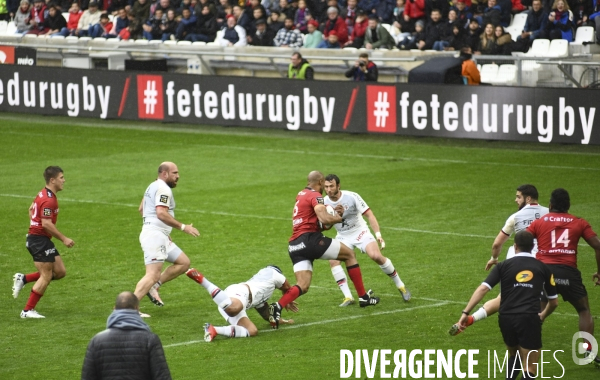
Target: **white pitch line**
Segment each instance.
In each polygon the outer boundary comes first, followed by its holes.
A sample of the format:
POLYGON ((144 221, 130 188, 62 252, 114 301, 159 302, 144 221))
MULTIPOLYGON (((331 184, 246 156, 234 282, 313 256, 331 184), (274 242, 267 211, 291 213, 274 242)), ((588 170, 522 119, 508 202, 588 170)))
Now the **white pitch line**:
MULTIPOLYGON (((328 320, 319 321, 300 324, 286 325, 279 330, 284 330, 300 328, 326 324, 340 322, 368 317, 398 313, 427 308, 431 308, 443 306, 448 304, 448 302, 440 302, 435 304, 417 306, 410 308, 397 309, 395 310, 378 312, 369 314, 356 315, 345 317, 328 320)), ((202 340, 194 340, 190 341, 171 344, 162 347, 166 348, 181 346, 205 342, 202 340)), ((261 333, 267 333, 277 331, 272 329, 267 329, 258 331, 261 333)))
MULTIPOLYGON (((255 214, 240 214, 216 211, 208 211, 204 210, 179 208, 177 212, 199 213, 203 214, 218 215, 239 218, 247 218, 272 220, 291 221, 290 218, 277 217, 273 216, 255 214)), ((482 238, 489 239, 494 239, 496 236, 491 236, 471 234, 465 234, 450 232, 422 230, 409 228, 380 226, 381 228, 390 230, 440 235, 446 235, 464 237, 482 238)), ((61 197, 60 201, 91 204, 97 204, 111 206, 116 206, 138 208, 140 204, 119 203, 85 200, 66 198, 61 197)), ((14 194, 0 194, 0 197, 7 197, 28 199, 32 199, 34 197, 14 194)))

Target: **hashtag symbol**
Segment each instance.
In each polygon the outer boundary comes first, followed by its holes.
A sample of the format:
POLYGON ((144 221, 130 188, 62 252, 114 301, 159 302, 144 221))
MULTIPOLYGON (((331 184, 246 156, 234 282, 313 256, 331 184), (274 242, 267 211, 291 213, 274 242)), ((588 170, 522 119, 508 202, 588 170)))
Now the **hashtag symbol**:
POLYGON ((156 90, 156 81, 147 81, 147 86, 144 92, 144 98, 143 102, 146 106, 146 114, 155 114, 155 106, 157 103, 157 97, 158 93, 156 90))
POLYGON ((386 120, 389 115, 388 109, 390 105, 388 101, 388 92, 378 92, 377 100, 374 104, 375 109, 373 114, 376 118, 376 127, 380 127, 385 128, 386 126, 386 120))

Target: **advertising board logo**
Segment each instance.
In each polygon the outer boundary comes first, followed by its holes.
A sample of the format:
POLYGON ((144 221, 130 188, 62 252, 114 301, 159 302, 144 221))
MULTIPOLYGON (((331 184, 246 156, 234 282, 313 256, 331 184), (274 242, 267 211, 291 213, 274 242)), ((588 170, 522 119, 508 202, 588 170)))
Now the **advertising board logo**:
POLYGON ((0 64, 14 64, 15 62, 15 48, 11 46, 0 46, 0 64))
POLYGON ((392 86, 367 86, 367 129, 369 132, 392 133, 396 133, 396 87, 392 86))
POLYGON ((163 89, 162 76, 154 75, 137 75, 137 82, 138 104, 138 117, 142 119, 157 119, 161 120, 164 119, 163 89))

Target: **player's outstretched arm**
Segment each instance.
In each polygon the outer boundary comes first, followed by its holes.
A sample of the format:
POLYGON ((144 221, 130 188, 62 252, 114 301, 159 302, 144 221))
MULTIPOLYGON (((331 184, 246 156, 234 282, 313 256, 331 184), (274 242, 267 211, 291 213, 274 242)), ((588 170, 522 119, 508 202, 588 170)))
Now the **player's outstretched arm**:
POLYGON ((504 243, 509 239, 509 235, 506 234, 502 231, 500 231, 494 241, 492 247, 492 255, 490 259, 486 264, 485 270, 488 271, 495 265, 498 263, 498 258, 501 252, 504 243))
POLYGON ((593 237, 588 239, 586 239, 586 241, 595 251, 596 261, 597 265, 597 269, 596 273, 593 274, 592 279, 594 282, 596 286, 600 285, 600 240, 597 235, 593 237))
POLYGON ((72 239, 71 239, 62 234, 52 222, 51 219, 43 218, 41 219, 42 223, 42 226, 46 232, 63 242, 63 244, 69 248, 73 247, 75 243, 72 239))
POLYGON ((160 206, 156 208, 157 216, 159 220, 171 227, 176 228, 181 230, 185 233, 195 237, 198 237, 200 234, 198 230, 194 228, 192 224, 186 225, 178 221, 172 216, 168 212, 168 208, 160 206))

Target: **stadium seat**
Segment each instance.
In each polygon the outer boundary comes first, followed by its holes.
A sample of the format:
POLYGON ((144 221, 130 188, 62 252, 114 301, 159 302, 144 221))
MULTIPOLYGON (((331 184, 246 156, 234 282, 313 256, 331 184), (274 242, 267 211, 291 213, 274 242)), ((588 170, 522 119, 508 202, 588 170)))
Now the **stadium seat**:
POLYGON ((528 15, 527 13, 519 13, 515 14, 510 25, 508 27, 504 28, 506 32, 510 33, 513 40, 516 41, 517 37, 521 34, 525 25, 528 15))
POLYGON ((68 12, 62 12, 62 15, 66 21, 68 23, 70 15, 70 13, 68 12))
POLYGON ((382 23, 381 25, 389 32, 391 31, 391 26, 390 24, 382 23))
POLYGON ((153 40, 148 41, 148 44, 157 45, 162 44, 163 42, 163 41, 155 39, 153 40))
POLYGON ((83 37, 79 37, 79 42, 87 43, 88 42, 92 40, 92 37, 89 37, 85 36, 83 37))
POLYGON ((191 45, 192 43, 191 41, 187 41, 183 40, 184 41, 177 41, 177 45, 191 45))
POLYGON ((8 22, 6 21, 0 21, 0 35, 4 35, 5 34, 8 27, 8 22))
POLYGON ((537 57, 543 57, 548 56, 548 52, 550 45, 550 40, 546 39, 535 39, 533 42, 532 46, 527 53, 525 53, 526 56, 537 57))
POLYGON ((13 35, 17 33, 17 27, 15 23, 13 22, 8 22, 6 32, 5 30, 5 35, 13 35))
POLYGON ((205 46, 206 44, 206 42, 202 41, 195 41, 197 42, 193 42, 192 45, 195 46, 205 46))
POLYGON ((178 43, 175 41, 171 40, 167 40, 162 43, 165 45, 175 45, 178 43))
POLYGON ((556 39, 551 41, 547 54, 547 56, 556 58, 565 57, 569 57, 569 42, 564 39, 556 39))
POLYGON ((148 45, 148 42, 150 41, 143 39, 138 39, 134 41, 135 44, 146 45, 148 45))
POLYGON ((495 78, 490 82, 495 85, 506 85, 508 86, 517 84, 517 69, 516 65, 512 64, 504 64, 498 67, 498 71, 495 78))
POLYGON ((586 26, 577 28, 576 32, 575 41, 569 44, 570 55, 579 54, 590 54, 590 48, 589 44, 584 45, 584 43, 595 43, 594 27, 586 26))
POLYGON ((498 65, 496 64, 483 64, 480 73, 482 83, 493 83, 498 73, 498 65))
POLYGON ((69 43, 78 43, 79 39, 77 36, 67 36, 65 39, 66 42, 69 43))

